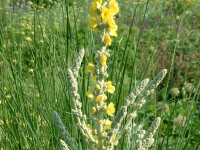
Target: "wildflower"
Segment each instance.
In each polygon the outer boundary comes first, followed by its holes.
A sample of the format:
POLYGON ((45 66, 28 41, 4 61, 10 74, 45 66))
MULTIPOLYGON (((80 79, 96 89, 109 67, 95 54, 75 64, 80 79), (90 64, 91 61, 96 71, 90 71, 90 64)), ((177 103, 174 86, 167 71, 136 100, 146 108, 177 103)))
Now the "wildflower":
POLYGON ((102 95, 98 95, 96 98, 97 101, 102 102, 104 102, 102 101, 107 99, 107 96, 104 94, 102 95))
POLYGON ((7 99, 11 99, 11 95, 7 95, 6 97, 7 99))
POLYGON ((185 125, 186 117, 184 117, 181 115, 177 116, 179 117, 173 119, 173 124, 176 126, 184 126, 185 125))
POLYGON ((35 71, 33 69, 29 69, 28 72, 33 73, 35 71))
POLYGON ((21 32, 21 35, 25 35, 25 32, 21 32))
POLYGON ((98 17, 90 16, 90 18, 89 23, 88 23, 90 28, 96 31, 98 30, 97 27, 98 23, 102 22, 100 21, 102 20, 98 17))
POLYGON ((109 4, 109 8, 112 14, 113 15, 117 14, 119 11, 118 2, 117 4, 116 0, 110 0, 109 4))
POLYGON ((188 93, 192 92, 193 88, 193 84, 191 83, 187 83, 187 81, 184 85, 186 92, 188 93))
POLYGON ((32 58, 30 61, 33 65, 34 61, 32 58))
POLYGON ((106 112, 109 116, 113 116, 114 112, 115 112, 114 103, 112 102, 107 106, 106 111, 106 112))
POLYGON ((107 137, 107 133, 105 132, 104 131, 101 135, 102 139, 103 138, 107 137))
POLYGON ((93 72, 95 68, 95 67, 94 63, 90 62, 89 62, 86 70, 87 74, 89 72, 93 72))
POLYGON ((101 8, 102 0, 94 0, 92 4, 92 9, 91 7, 90 13, 91 15, 96 14, 97 14, 98 10, 101 8))
POLYGON ((15 64, 17 64, 17 60, 15 58, 12 62, 15 64))
POLYGON ((31 37, 26 37, 26 41, 31 42, 32 41, 31 37))
POLYGON ((118 28, 113 18, 112 16, 108 21, 109 31, 108 29, 109 35, 116 37, 117 37, 117 33, 116 32, 118 28))
POLYGON ((96 76, 93 75, 91 78, 92 81, 95 82, 96 82, 96 76))
POLYGON ((111 39, 109 35, 107 33, 104 37, 104 41, 106 44, 107 45, 111 45, 111 39))
POLYGON ((103 122, 104 121, 100 120, 99 119, 98 124, 102 124, 103 122))
POLYGON ((91 86, 90 86, 88 91, 86 92, 86 96, 91 99, 95 98, 94 97, 93 90, 91 86))
POLYGON ((112 136, 111 138, 111 142, 113 142, 115 140, 115 136, 112 136))
POLYGON ((92 126, 89 124, 87 124, 87 127, 91 130, 92 130, 92 126))
POLYGON ((104 129, 106 130, 110 130, 111 128, 111 124, 112 122, 108 119, 105 120, 105 125, 104 129))
POLYGON ((164 104, 163 108, 164 112, 168 112, 169 108, 170 107, 166 104, 164 104))
POLYGON ((96 108, 94 107, 92 107, 92 112, 95 113, 96 112, 96 108))
POLYGON ((107 91, 112 94, 114 93, 115 89, 115 87, 113 86, 111 81, 109 81, 106 83, 107 87, 107 91))
POLYGON ((96 86, 96 89, 100 89, 100 88, 99 84, 96 84, 95 88, 96 86))
POLYGON ((178 88, 172 88, 170 91, 171 95, 175 97, 179 95, 180 92, 178 88))
POLYGON ((107 57, 103 54, 101 57, 101 65, 104 67, 106 65, 107 57))
POLYGON ((36 95, 36 98, 38 98, 38 100, 40 96, 38 92, 36 95))
POLYGON ((111 16, 111 12, 110 9, 109 9, 105 7, 105 8, 102 9, 101 17, 102 17, 103 22, 107 22, 110 16, 111 16))

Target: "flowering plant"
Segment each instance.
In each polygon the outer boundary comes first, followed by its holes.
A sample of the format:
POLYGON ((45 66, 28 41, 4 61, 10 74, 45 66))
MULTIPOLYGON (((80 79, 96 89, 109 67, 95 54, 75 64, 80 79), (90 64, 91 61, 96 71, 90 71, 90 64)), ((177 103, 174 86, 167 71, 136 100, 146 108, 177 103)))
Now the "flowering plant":
MULTIPOLYGON (((162 70, 153 80, 149 82, 149 78, 144 80, 132 90, 132 92, 128 95, 120 109, 115 116, 115 106, 113 102, 107 103, 107 93, 114 94, 115 88, 111 81, 107 81, 108 76, 107 69, 107 60, 110 56, 109 52, 107 47, 112 44, 111 36, 117 37, 117 26, 114 20, 115 16, 119 11, 118 3, 114 0, 94 0, 90 12, 90 16, 89 25, 94 32, 100 32, 102 39, 102 48, 96 52, 96 64, 92 62, 89 62, 86 71, 87 73, 91 73, 91 79, 93 82, 86 94, 90 101, 92 106, 91 109, 91 113, 92 123, 90 124, 87 123, 87 116, 82 113, 82 104, 80 100, 80 96, 78 92, 78 84, 77 80, 78 76, 78 72, 81 65, 82 60, 84 56, 84 49, 81 50, 76 59, 72 67, 67 70, 68 74, 68 79, 72 96, 73 108, 72 112, 76 117, 77 121, 77 125, 81 132, 85 138, 89 149, 106 150, 111 150, 117 145, 119 140, 124 133, 130 130, 134 131, 135 140, 134 147, 139 150, 143 150, 147 149, 152 145, 154 140, 153 137, 160 123, 160 119, 159 117, 155 120, 147 131, 142 130, 142 126, 134 124, 134 119, 137 115, 137 111, 146 103, 145 97, 151 94, 154 90, 159 84, 165 76, 167 72, 166 69, 162 70)), ((78 149, 78 146, 75 139, 71 137, 65 128, 61 120, 56 112, 54 112, 54 120, 57 127, 64 139, 60 142, 64 150, 71 149, 75 150, 78 149)))

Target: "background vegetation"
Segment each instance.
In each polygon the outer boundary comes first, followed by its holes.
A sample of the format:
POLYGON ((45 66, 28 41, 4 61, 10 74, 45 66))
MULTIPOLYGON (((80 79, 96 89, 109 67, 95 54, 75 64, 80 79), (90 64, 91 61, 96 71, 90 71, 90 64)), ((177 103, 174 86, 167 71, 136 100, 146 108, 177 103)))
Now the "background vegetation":
MULTIPOLYGON (((67 80, 66 69, 70 66, 78 51, 82 48, 86 48, 86 55, 83 62, 79 79, 79 88, 83 105, 83 112, 89 116, 90 110, 90 104, 86 94, 89 84, 88 75, 85 70, 88 62, 93 61, 95 52, 99 47, 98 43, 101 39, 88 28, 88 12, 91 5, 91 0, 78 0, 80 1, 67 0, 63 1, 43 0, 22 1, 18 0, 4 0, 0 2, 0 146, 1 150, 34 149, 60 149, 58 141, 60 138, 53 122, 52 113, 54 109, 59 113, 69 131, 77 140, 81 149, 87 149, 80 133, 76 126, 74 118, 71 112, 71 102, 67 80)), ((119 28, 117 37, 110 48, 111 57, 108 62, 109 68, 109 76, 116 88, 116 94, 108 97, 108 100, 114 101, 118 110, 123 103, 123 101, 130 91, 138 82, 147 77, 153 77, 160 70, 165 68, 168 69, 168 74, 163 83, 152 96, 148 98, 148 102, 139 115, 138 122, 143 121, 145 127, 147 128, 157 115, 162 117, 162 122, 156 137, 156 140, 152 148, 156 150, 196 150, 200 149, 200 92, 199 88, 200 84, 200 12, 200 0, 148 0, 144 1, 128 0, 118 0, 120 7, 120 14, 116 15, 119 28)), ((127 149, 126 136, 125 134, 120 142, 118 149, 127 149)))

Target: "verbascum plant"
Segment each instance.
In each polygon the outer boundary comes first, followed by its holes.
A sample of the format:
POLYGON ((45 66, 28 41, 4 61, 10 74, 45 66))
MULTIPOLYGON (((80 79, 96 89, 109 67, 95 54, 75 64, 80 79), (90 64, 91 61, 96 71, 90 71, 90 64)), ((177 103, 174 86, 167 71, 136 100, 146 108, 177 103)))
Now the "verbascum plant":
MULTIPOLYGON (((107 69, 107 61, 110 56, 109 52, 107 48, 112 43, 111 36, 117 37, 117 26, 114 20, 115 16, 119 11, 118 3, 114 0, 94 0, 90 12, 89 21, 89 25, 94 32, 99 32, 102 39, 102 48, 96 52, 96 58, 97 62, 89 62, 86 71, 87 73, 91 73, 91 77, 92 85, 88 89, 86 94, 89 99, 92 106, 91 109, 91 116, 87 116, 82 113, 82 105, 78 91, 78 81, 77 83, 78 74, 84 54, 84 49, 81 50, 73 64, 72 68, 67 70, 73 106, 72 112, 75 116, 77 121, 77 126, 86 140, 85 140, 90 150, 111 150, 118 145, 119 140, 127 131, 133 133, 134 138, 135 140, 133 144, 135 149, 142 150, 146 150, 153 144, 154 140, 153 136, 160 124, 160 119, 158 116, 147 131, 142 130, 142 125, 137 125, 133 122, 137 115, 137 111, 146 103, 145 97, 149 96, 164 78, 167 72, 167 69, 162 70, 150 83, 148 78, 144 80, 132 90, 132 92, 128 95, 120 109, 115 116, 115 107, 114 102, 107 103, 107 93, 114 94, 115 88, 111 81, 107 80, 108 76, 107 69), (88 124, 88 120, 90 120, 90 124, 88 124)), ((60 143, 63 150, 69 150, 67 149, 77 150, 78 146, 76 140, 70 136, 57 113, 53 112, 55 123, 63 139, 60 143)))

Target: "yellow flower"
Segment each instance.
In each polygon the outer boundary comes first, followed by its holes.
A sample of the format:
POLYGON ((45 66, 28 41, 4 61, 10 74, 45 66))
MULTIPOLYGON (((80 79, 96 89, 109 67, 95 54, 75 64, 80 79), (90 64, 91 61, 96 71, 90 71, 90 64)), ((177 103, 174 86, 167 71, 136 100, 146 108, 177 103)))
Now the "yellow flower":
POLYGON ((114 103, 112 102, 107 106, 106 111, 106 112, 109 116, 113 116, 114 112, 115 112, 114 103))
POLYGON ((90 133, 91 135, 92 133, 92 126, 89 124, 87 124, 88 129, 89 127, 90 133))
POLYGON ((91 16, 88 24, 89 24, 89 27, 94 30, 95 29, 97 29, 98 22, 99 24, 101 21, 102 20, 98 17, 91 16))
POLYGON ((110 130, 111 128, 111 124, 112 122, 108 119, 105 120, 105 125, 104 129, 106 130, 110 130))
POLYGON ((98 124, 102 124, 103 122, 104 121, 100 120, 99 119, 98 124))
POLYGON ((7 99, 11 99, 11 95, 7 95, 6 97, 7 99))
POLYGON ((86 96, 91 99, 95 98, 94 97, 93 90, 91 86, 90 86, 88 91, 86 92, 86 96))
POLYGON ((86 70, 87 74, 89 72, 93 72, 95 68, 95 67, 94 63, 90 62, 89 62, 86 70))
POLYGON ((104 67, 106 65, 107 57, 103 54, 101 57, 101 65, 104 67))
POLYGON ((96 76, 93 75, 91 78, 92 81, 95 82, 96 82, 96 76))
POLYGON ((104 41, 106 44, 107 45, 111 45, 111 39, 109 35, 107 33, 104 37, 104 41))
POLYGON ((111 11, 112 15, 114 15, 118 13, 119 11, 118 2, 117 4, 116 0, 110 0, 109 4, 109 8, 111 11))
POLYGON ((113 86, 111 81, 108 81, 107 84, 107 91, 112 94, 115 92, 115 87, 113 86))
POLYGON ((96 89, 100 89, 100 85, 98 84, 96 84, 96 89))
POLYGON ((92 112, 95 113, 96 112, 96 108, 94 107, 92 107, 92 112))
POLYGON ((35 71, 33 69, 29 69, 28 72, 33 73, 35 71))
POLYGON ((116 30, 113 30, 111 27, 108 31, 110 36, 118 37, 117 36, 116 30))
POLYGON ((113 142, 115 140, 115 136, 112 136, 111 138, 111 142, 113 142))
POLYGON ((97 14, 99 8, 100 9, 101 8, 102 0, 94 0, 92 4, 92 7, 90 11, 90 15, 97 14))
POLYGON ((105 7, 105 8, 102 9, 101 18, 102 16, 103 22, 107 22, 111 15, 110 9, 109 9, 105 7))
POLYGON ((118 28, 118 27, 115 22, 112 16, 110 19, 109 17, 108 23, 109 29, 108 33, 109 31, 109 35, 117 37, 117 33, 116 32, 118 28))
POLYGON ((102 101, 107 99, 107 96, 104 94, 102 95, 98 95, 96 98, 97 101, 102 102, 104 102, 102 101))
POLYGON ((31 42, 32 41, 31 37, 26 37, 26 41, 31 42))
POLYGON ((21 35, 25 35, 25 32, 21 32, 21 35))

